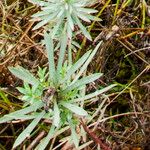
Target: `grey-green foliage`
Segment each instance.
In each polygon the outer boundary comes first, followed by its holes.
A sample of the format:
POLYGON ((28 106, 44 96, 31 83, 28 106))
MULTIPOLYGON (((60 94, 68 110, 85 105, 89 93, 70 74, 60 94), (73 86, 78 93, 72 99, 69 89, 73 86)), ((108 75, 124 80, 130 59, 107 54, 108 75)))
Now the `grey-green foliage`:
POLYGON ((89 4, 89 0, 83 0, 85 1, 77 0, 44 0, 46 1, 40 0, 29 0, 30 2, 39 6, 40 6, 41 10, 32 16, 34 21, 41 21, 32 29, 37 29, 49 23, 48 28, 50 30, 52 38, 54 38, 56 34, 60 34, 64 29, 67 34, 68 38, 72 39, 71 38, 73 33, 74 30, 75 32, 75 26, 78 26, 83 34, 90 40, 91 40, 91 37, 89 33, 86 29, 84 25, 82 24, 81 20, 87 22, 91 22, 91 20, 95 20, 99 21, 100 19, 90 14, 95 13, 98 11, 90 8, 87 8, 89 4))
POLYGON ((94 81, 99 78, 103 74, 98 73, 84 77, 83 74, 94 55, 99 48, 101 44, 100 42, 93 51, 89 51, 82 56, 79 60, 70 66, 67 60, 64 64, 64 55, 67 43, 65 42, 61 45, 60 50, 57 66, 54 60, 54 50, 53 41, 49 34, 45 33, 44 37, 49 64, 48 75, 45 67, 44 69, 39 68, 37 76, 33 76, 29 71, 19 66, 17 67, 10 67, 9 70, 16 76, 24 81, 24 87, 18 87, 18 90, 24 95, 20 98, 24 103, 23 109, 11 113, 4 116, 0 119, 0 123, 8 122, 9 121, 21 119, 22 120, 32 120, 25 130, 19 135, 14 144, 13 148, 14 148, 21 144, 25 139, 27 137, 32 133, 34 129, 39 123, 44 118, 52 121, 52 125, 47 136, 40 142, 36 149, 40 150, 45 149, 51 138, 53 137, 55 130, 57 130, 64 126, 69 125, 71 130, 72 136, 74 142, 76 147, 78 147, 78 137, 75 131, 75 127, 79 122, 79 117, 88 115, 88 112, 81 107, 80 103, 86 100, 94 97, 108 90, 114 86, 114 85, 109 86, 103 89, 96 92, 85 95, 81 94, 86 85, 87 84, 94 81), (46 101, 42 99, 44 91, 48 92, 52 87, 56 93, 50 96, 46 97, 46 101), (45 106, 47 106, 48 110, 45 109, 45 106), (44 108, 46 111, 45 113, 44 108))

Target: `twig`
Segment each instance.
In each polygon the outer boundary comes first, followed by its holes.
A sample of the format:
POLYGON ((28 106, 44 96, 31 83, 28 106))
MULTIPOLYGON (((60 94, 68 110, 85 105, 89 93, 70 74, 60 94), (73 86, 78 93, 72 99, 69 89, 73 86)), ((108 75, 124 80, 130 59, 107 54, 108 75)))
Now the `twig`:
POLYGON ((40 141, 45 135, 47 133, 44 131, 42 131, 32 142, 27 148, 26 150, 32 150, 32 148, 34 148, 40 141))
POLYGON ((144 112, 129 112, 115 115, 105 118, 93 123, 90 125, 89 126, 89 127, 94 126, 94 125, 99 123, 104 122, 111 119, 116 118, 123 116, 130 115, 139 115, 150 114, 150 111, 146 111, 144 112))
POLYGON ((97 138, 97 136, 94 132, 90 131, 88 127, 84 124, 83 120, 81 118, 81 123, 84 129, 90 136, 93 140, 93 142, 94 140, 96 144, 100 146, 103 150, 112 150, 103 142, 102 141, 98 136, 97 138))

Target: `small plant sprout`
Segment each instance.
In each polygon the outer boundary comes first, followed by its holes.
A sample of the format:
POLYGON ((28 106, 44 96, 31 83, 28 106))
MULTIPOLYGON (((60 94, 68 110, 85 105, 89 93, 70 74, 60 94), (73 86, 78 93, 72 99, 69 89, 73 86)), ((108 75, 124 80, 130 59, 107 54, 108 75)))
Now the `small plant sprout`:
POLYGON ((99 21, 100 19, 96 17, 91 15, 93 13, 97 13, 97 10, 91 9, 92 8, 87 8, 89 4, 89 0, 79 1, 81 0, 45 0, 47 1, 41 0, 29 0, 29 2, 30 2, 37 5, 41 7, 41 11, 37 12, 36 14, 32 15, 34 21, 39 21, 39 23, 32 29, 35 30, 47 24, 48 24, 48 30, 50 30, 51 36, 53 38, 56 36, 54 35, 60 34, 65 30, 69 39, 73 38, 72 37, 73 31, 75 31, 75 27, 79 28, 80 30, 84 35, 84 36, 90 40, 92 40, 90 35, 82 23, 81 20, 90 23, 92 19, 93 20, 99 21))
POLYGON ((87 52, 76 62, 70 66, 66 60, 64 63, 64 52, 66 48, 66 43, 60 47, 59 56, 57 64, 54 60, 54 50, 53 41, 49 34, 45 32, 44 38, 46 46, 46 51, 48 58, 49 65, 48 74, 50 76, 47 76, 47 70, 45 67, 44 69, 40 68, 39 69, 36 77, 27 70, 19 66, 15 67, 10 67, 9 70, 17 77, 23 80, 25 86, 21 87, 18 87, 18 89, 22 94, 21 100, 22 100, 24 104, 22 109, 11 113, 4 116, 0 119, 0 123, 4 123, 10 121, 21 119, 22 120, 31 120, 31 122, 17 138, 13 146, 14 149, 21 144, 33 131, 42 121, 44 119, 51 121, 50 129, 46 137, 42 139, 35 149, 44 150, 48 144, 50 140, 54 137, 54 133, 63 127, 68 126, 70 127, 72 140, 77 148, 79 144, 79 138, 76 132, 76 126, 79 125, 81 117, 88 117, 88 112, 84 108, 84 101, 95 97, 110 89, 116 85, 111 85, 105 88, 96 91, 87 95, 82 92, 85 89, 86 85, 100 78, 102 75, 101 73, 97 73, 87 76, 83 76, 87 67, 96 53, 99 48, 101 44, 100 42, 94 49, 87 52))

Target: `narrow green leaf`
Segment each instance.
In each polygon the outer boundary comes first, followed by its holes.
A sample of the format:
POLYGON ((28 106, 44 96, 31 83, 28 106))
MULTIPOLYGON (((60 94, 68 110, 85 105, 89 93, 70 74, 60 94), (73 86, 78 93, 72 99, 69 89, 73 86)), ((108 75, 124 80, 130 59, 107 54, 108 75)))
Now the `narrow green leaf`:
POLYGON ((16 66, 18 67, 9 67, 10 72, 16 76, 17 77, 23 80, 23 81, 28 83, 34 86, 38 86, 39 84, 39 80, 34 77, 29 71, 20 66, 16 66))
POLYGON ((106 87, 102 89, 96 91, 83 97, 72 100, 71 102, 76 102, 83 101, 89 99, 90 99, 99 95, 105 92, 106 92, 112 88, 116 86, 116 84, 112 84, 112 85, 106 87))
POLYGON ((88 18, 89 19, 93 21, 102 21, 102 19, 95 16, 90 15, 86 15, 88 18))
POLYGON ((28 92, 25 88, 19 87, 17 87, 17 90, 21 93, 25 95, 29 93, 28 92))
POLYGON ((48 3, 40 0, 27 0, 30 2, 34 4, 42 6, 46 6, 47 4, 48 3))
MULTIPOLYGON (((43 26, 49 22, 51 20, 52 20, 57 16, 58 12, 54 13, 52 15, 48 15, 44 16, 44 19, 35 26, 34 27, 32 30, 35 30, 43 26), (45 17, 46 17, 46 18, 45 19, 45 17)), ((39 17, 42 18, 42 17, 43 16, 39 17)))
POLYGON ((69 25, 72 30, 74 30, 74 23, 72 18, 69 12, 67 10, 67 20, 69 25))
POLYGON ((49 67, 49 77, 52 81, 53 79, 55 83, 55 69, 54 54, 54 50, 53 41, 50 36, 49 34, 45 33, 44 36, 45 43, 46 45, 46 49, 48 57, 49 67))
MULTIPOLYGON (((56 17, 58 19, 60 19, 63 15, 65 12, 66 14, 65 9, 63 6, 60 11, 58 13, 56 17)), ((55 12, 57 9, 56 7, 55 12)))
POLYGON ((96 73, 91 75, 90 76, 84 77, 83 78, 79 80, 74 83, 72 83, 65 89, 64 89, 63 93, 64 91, 64 93, 76 88, 87 84, 92 82, 96 80, 102 76, 102 74, 100 73, 96 73))
POLYGON ((13 146, 13 148, 15 148, 19 145, 30 135, 33 130, 37 125, 44 115, 45 113, 45 111, 44 111, 40 113, 37 118, 34 119, 28 126, 17 138, 13 146))
POLYGON ((52 4, 47 3, 48 5, 47 6, 42 8, 42 10, 53 10, 53 11, 57 9, 61 6, 61 3, 50 3, 52 4))
POLYGON ((63 60, 64 62, 64 57, 67 45, 67 38, 64 32, 61 38, 61 42, 60 40, 61 44, 61 45, 60 49, 58 63, 57 68, 57 72, 58 82, 59 80, 59 76, 62 68, 63 60))
POLYGON ((73 45, 78 48, 81 49, 81 47, 78 42, 74 41, 72 41, 72 45, 73 45))
POLYGON ((87 40, 88 38, 91 42, 92 40, 92 39, 89 33, 86 29, 82 24, 78 18, 79 17, 74 17, 74 19, 81 30, 82 32, 85 36, 86 38, 87 36, 87 40))
POLYGON ((91 22, 89 18, 88 19, 87 15, 84 14, 79 12, 75 12, 76 15, 81 19, 86 22, 91 22))
POLYGON ((97 13, 98 11, 94 9, 86 8, 80 8, 82 7, 78 8, 78 11, 82 13, 89 14, 93 13, 97 13))
POLYGON ((29 106, 25 108, 11 113, 4 116, 0 118, 0 124, 3 123, 10 121, 14 119, 16 119, 14 118, 20 115, 24 115, 37 110, 39 108, 43 107, 43 102, 41 101, 39 101, 35 103, 31 106, 29 106))
POLYGON ((53 39, 57 33, 63 21, 64 17, 63 15, 61 18, 62 19, 57 20, 57 23, 56 24, 51 31, 51 34, 50 32, 52 39, 53 39))
POLYGON ((97 44, 97 45, 88 58, 84 64, 80 69, 80 70, 76 76, 75 77, 72 83, 76 82, 86 69, 89 64, 93 58, 100 46, 102 42, 103 41, 99 42, 99 44, 97 44))
POLYGON ((60 120, 60 111, 58 107, 56 100, 54 103, 54 111, 53 124, 54 125, 57 127, 59 126, 60 120))
POLYGON ((67 28, 67 35, 68 39, 72 40, 70 39, 72 39, 72 34, 73 32, 68 22, 66 23, 67 25, 66 24, 67 28))
POLYGON ((46 2, 39 0, 27 0, 30 2, 34 4, 36 4, 42 6, 47 6, 47 2, 46 2))
POLYGON ((64 80, 63 79, 62 83, 66 81, 66 80, 71 78, 69 77, 75 73, 75 71, 76 71, 80 68, 87 59, 89 56, 91 52, 91 50, 87 52, 76 62, 76 63, 72 65, 70 69, 68 70, 64 80))
POLYGON ((39 18, 38 17, 47 15, 51 14, 54 10, 45 10, 38 12, 32 15, 31 17, 35 18, 39 18))
POLYGON ((34 117, 36 116, 31 115, 33 116, 28 115, 30 116, 26 115, 16 115, 18 116, 14 115, 16 116, 12 115, 14 116, 8 115, 9 116, 6 115, 1 118, 0 119, 0 124, 3 123, 8 122, 14 120, 20 120, 18 119, 24 120, 28 120, 36 118, 34 117))
POLYGON ((75 5, 73 6, 77 7, 77 9, 81 7, 85 7, 87 4, 87 0, 82 1, 78 0, 75 0, 78 2, 73 4, 75 5))
POLYGON ((76 105, 65 102, 62 102, 61 105, 62 105, 71 111, 78 115, 83 116, 87 116, 88 115, 86 111, 82 108, 76 105))
POLYGON ((19 114, 17 115, 13 116, 15 115, 10 116, 12 115, 6 116, 11 119, 12 117, 12 120, 20 120, 18 119, 23 120, 28 120, 33 119, 37 116, 35 115, 30 115, 32 114, 29 115, 25 115, 19 114))
POLYGON ((75 126, 71 121, 70 119, 69 124, 71 131, 71 135, 73 142, 74 143, 76 148, 78 149, 79 143, 79 139, 75 129, 75 126))

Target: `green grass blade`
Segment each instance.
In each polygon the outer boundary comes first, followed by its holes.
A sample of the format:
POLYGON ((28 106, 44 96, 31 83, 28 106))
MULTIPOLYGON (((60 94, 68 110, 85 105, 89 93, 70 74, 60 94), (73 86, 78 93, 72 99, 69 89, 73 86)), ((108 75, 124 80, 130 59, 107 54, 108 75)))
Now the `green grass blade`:
POLYGON ((0 96, 3 100, 8 106, 11 106, 11 102, 10 101, 7 97, 5 93, 0 89, 0 96))

